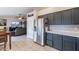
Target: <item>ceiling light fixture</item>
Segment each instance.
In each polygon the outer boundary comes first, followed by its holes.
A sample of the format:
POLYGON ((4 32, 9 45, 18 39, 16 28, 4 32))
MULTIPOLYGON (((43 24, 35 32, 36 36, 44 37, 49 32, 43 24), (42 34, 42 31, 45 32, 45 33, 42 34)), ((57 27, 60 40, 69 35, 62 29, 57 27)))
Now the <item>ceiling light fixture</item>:
POLYGON ((18 19, 26 19, 26 17, 25 17, 21 14, 19 14, 18 19))

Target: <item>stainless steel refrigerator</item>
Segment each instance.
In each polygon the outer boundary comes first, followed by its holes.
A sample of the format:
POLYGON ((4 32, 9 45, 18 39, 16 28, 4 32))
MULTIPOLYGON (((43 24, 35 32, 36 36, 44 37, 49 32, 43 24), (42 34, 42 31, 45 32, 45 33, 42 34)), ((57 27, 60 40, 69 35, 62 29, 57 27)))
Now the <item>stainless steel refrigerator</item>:
POLYGON ((36 20, 34 24, 35 24, 34 29, 34 41, 39 44, 43 46, 44 44, 44 19, 42 18, 38 18, 40 19, 36 20))

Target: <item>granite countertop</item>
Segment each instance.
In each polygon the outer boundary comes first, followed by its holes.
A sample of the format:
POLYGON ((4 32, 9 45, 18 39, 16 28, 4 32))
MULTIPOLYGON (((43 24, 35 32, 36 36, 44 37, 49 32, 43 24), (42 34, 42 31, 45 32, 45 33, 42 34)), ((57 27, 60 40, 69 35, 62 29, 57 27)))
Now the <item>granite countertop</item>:
POLYGON ((67 30, 54 30, 50 31, 45 31, 48 33, 52 33, 57 34, 70 36, 77 37, 79 38, 79 31, 73 30, 67 31, 69 30, 65 31, 67 30))

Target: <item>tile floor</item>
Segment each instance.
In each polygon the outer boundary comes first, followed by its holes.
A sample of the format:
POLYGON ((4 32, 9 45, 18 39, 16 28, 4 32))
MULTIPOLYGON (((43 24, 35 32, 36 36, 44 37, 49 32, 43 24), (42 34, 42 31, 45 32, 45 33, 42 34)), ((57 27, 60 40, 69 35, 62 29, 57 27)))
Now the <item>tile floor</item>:
MULTIPOLYGON (((7 51, 59 51, 55 49, 48 46, 45 46, 43 47, 35 43, 31 40, 30 39, 26 39, 26 36, 24 35, 22 36, 20 36, 12 37, 12 49, 10 50, 7 43, 7 51)), ((0 50, 2 50, 1 48, 0 50)))

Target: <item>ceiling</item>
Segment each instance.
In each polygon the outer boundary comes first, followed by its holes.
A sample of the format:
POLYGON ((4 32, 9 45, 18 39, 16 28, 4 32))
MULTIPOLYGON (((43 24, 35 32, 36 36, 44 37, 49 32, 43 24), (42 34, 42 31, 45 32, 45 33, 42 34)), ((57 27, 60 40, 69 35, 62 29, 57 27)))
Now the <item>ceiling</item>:
POLYGON ((17 16, 18 14, 22 14, 25 15, 29 12, 34 10, 38 10, 36 11, 46 8, 44 7, 0 7, 0 15, 3 16, 8 16, 6 15, 10 16, 8 15, 17 16))

